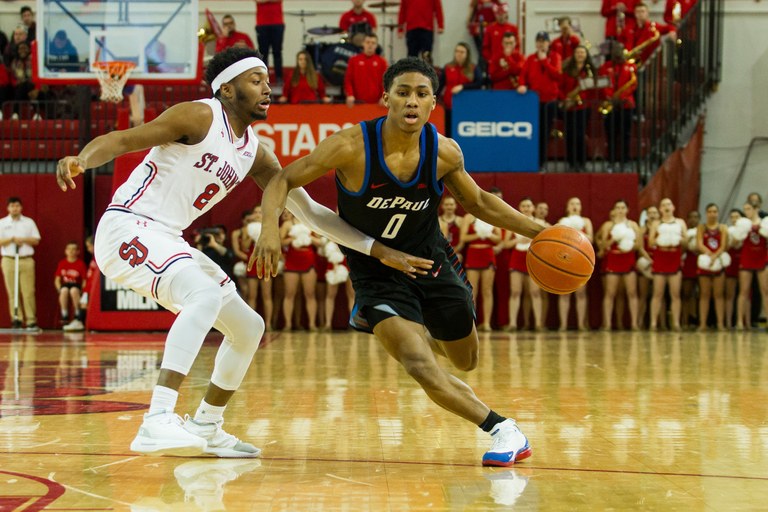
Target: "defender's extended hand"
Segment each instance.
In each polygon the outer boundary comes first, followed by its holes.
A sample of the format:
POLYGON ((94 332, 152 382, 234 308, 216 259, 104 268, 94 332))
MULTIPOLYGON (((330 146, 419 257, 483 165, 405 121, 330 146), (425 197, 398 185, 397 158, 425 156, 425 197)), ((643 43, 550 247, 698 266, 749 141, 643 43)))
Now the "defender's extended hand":
POLYGON ((62 191, 67 191, 67 187, 75 189, 76 185, 73 178, 80 174, 84 173, 85 169, 85 163, 81 158, 74 156, 68 156, 59 160, 57 165, 56 176, 57 182, 62 191))
POLYGON ((383 264, 395 269, 403 272, 410 277, 415 279, 419 275, 426 275, 435 263, 431 260, 421 258, 390 248, 383 244, 375 242, 371 250, 371 256, 380 260, 383 264))
POLYGON ((249 272, 255 264, 258 278, 264 278, 267 280, 277 275, 278 265, 282 252, 280 243, 279 232, 272 230, 263 228, 258 240, 249 260, 247 268, 249 272))

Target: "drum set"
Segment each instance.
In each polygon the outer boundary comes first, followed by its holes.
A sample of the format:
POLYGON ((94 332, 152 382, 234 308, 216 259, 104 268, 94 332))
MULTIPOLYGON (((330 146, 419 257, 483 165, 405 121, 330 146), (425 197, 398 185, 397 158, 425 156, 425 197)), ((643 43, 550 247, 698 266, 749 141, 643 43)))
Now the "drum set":
MULTIPOLYGON (((311 55, 315 66, 329 85, 343 86, 344 77, 349 59, 362 51, 362 46, 365 35, 372 32, 372 27, 366 22, 352 24, 347 32, 343 31, 337 26, 324 25, 307 28, 305 18, 314 17, 317 13, 302 10, 293 12, 285 12, 289 15, 299 16, 302 28, 302 46, 311 55)), ((383 0, 368 4, 368 8, 381 13, 380 20, 384 21, 388 9, 398 7, 401 2, 393 0, 383 0)), ((389 60, 392 61, 394 36, 393 30, 397 27, 397 23, 379 23, 380 29, 388 29, 388 42, 389 60)), ((385 43, 384 33, 379 33, 381 45, 385 43)))

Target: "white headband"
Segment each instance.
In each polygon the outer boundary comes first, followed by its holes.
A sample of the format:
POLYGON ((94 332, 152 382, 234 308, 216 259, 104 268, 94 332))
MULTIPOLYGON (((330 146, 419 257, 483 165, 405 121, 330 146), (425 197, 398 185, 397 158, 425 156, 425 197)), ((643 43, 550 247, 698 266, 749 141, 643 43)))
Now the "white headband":
POLYGON ((260 67, 267 70, 266 64, 260 59, 256 57, 250 57, 238 61, 229 66, 217 75, 211 85, 214 94, 219 90, 222 84, 229 82, 245 71, 253 68, 260 67))

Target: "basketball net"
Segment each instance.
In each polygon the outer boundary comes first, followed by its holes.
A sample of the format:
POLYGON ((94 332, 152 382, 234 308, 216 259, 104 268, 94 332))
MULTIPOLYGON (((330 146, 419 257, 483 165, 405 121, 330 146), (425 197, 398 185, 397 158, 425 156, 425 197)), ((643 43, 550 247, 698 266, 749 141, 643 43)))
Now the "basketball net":
POLYGON ((136 67, 135 63, 127 61, 99 61, 94 63, 94 70, 101 88, 101 101, 119 103, 123 100, 123 89, 132 71, 136 67))

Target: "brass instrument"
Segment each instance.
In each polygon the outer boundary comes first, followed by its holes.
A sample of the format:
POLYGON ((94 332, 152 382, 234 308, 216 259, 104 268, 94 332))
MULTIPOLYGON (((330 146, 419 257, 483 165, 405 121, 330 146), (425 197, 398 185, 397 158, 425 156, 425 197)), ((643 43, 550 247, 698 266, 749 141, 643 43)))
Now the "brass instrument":
POLYGON ((653 44, 660 39, 660 32, 656 28, 655 23, 652 23, 651 26, 653 32, 653 36, 630 50, 624 49, 624 58, 627 62, 631 63, 635 63, 637 59, 647 47, 653 44))
MULTIPOLYGON (((563 109, 567 109, 573 106, 580 106, 584 103, 580 95, 582 91, 582 87, 580 81, 579 84, 567 94, 560 106, 563 109)), ((587 75, 587 78, 592 79, 594 78, 593 69, 589 66, 585 66, 585 71, 587 75)))
POLYGON ((213 31, 209 22, 206 22, 205 26, 200 28, 197 33, 199 41, 204 44, 217 39, 216 35, 213 31))
POLYGON ((611 97, 611 98, 604 100, 599 106, 598 110, 603 116, 607 115, 612 112, 614 107, 614 103, 619 99, 620 95, 628 89, 637 82, 637 79, 633 72, 632 79, 627 82, 617 89, 611 97))

